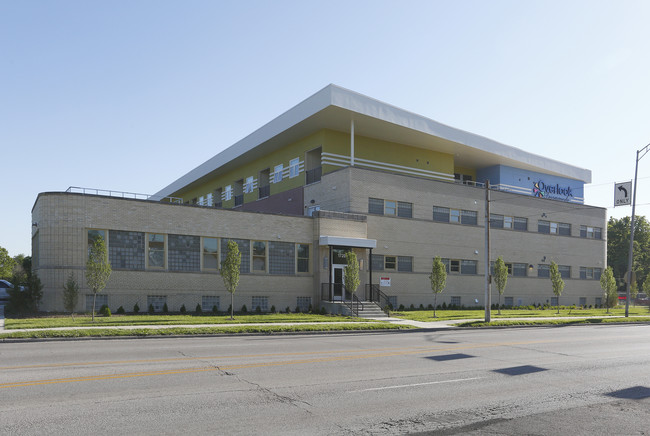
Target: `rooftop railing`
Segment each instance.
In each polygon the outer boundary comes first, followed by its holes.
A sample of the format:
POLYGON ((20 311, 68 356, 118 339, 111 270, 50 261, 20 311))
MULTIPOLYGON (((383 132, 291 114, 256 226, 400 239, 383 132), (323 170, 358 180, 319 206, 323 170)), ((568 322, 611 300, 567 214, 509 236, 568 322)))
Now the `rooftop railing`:
POLYGON ((95 195, 112 197, 144 200, 160 202, 166 200, 171 203, 177 203, 182 204, 183 202, 182 198, 174 197, 163 197, 154 195, 120 191, 108 190, 100 189, 71 186, 64 192, 69 193, 77 193, 87 195, 95 195))

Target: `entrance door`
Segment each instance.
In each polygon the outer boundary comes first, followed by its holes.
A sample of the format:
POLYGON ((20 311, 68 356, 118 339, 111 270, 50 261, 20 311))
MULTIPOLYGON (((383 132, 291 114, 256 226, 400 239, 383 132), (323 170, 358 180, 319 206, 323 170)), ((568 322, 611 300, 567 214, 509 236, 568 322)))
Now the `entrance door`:
POLYGON ((332 298, 336 301, 341 301, 345 299, 344 290, 344 269, 346 265, 336 264, 332 264, 332 279, 333 293, 332 298))

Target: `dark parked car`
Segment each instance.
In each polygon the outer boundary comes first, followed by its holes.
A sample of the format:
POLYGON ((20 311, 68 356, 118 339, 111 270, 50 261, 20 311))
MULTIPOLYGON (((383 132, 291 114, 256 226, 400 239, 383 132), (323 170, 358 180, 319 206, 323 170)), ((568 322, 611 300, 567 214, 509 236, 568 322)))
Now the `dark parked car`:
POLYGON ((15 287, 9 282, 5 280, 0 280, 0 304, 4 304, 8 301, 9 297, 8 289, 15 287))

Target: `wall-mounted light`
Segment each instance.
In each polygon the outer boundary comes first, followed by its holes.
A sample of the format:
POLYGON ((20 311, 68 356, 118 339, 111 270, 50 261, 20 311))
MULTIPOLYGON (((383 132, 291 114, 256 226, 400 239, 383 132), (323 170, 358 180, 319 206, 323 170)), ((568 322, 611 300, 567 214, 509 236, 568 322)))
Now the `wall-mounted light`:
POLYGON ((314 204, 315 202, 314 198, 313 200, 312 198, 310 201, 311 204, 314 204))
POLYGON ((475 255, 478 255, 479 253, 478 249, 477 251, 476 249, 474 252, 475 255))
POLYGON ((38 227, 38 223, 34 222, 32 223, 32 227, 38 227))
POLYGON ((533 272, 532 271, 534 270, 534 266, 531 264, 529 264, 529 271, 533 272))
POLYGON ((547 217, 546 213, 542 213, 541 216, 543 217, 547 217))

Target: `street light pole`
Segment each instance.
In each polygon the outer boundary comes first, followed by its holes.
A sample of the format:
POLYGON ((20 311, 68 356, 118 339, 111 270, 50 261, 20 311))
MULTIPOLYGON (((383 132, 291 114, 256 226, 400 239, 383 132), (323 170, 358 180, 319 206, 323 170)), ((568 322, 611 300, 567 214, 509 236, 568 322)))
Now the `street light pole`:
POLYGON ((630 243, 628 259, 627 284, 626 285, 626 296, 625 317, 629 317, 629 310, 630 292, 632 279, 633 261, 633 247, 635 227, 635 210, 637 186, 638 164, 640 159, 643 158, 650 148, 650 143, 640 150, 637 150, 633 192, 632 211, 630 229, 630 243))
POLYGON ((486 193, 485 208, 485 322, 491 322, 491 278, 490 269, 491 271, 490 262, 490 184, 489 180, 486 180, 485 185, 486 193))

